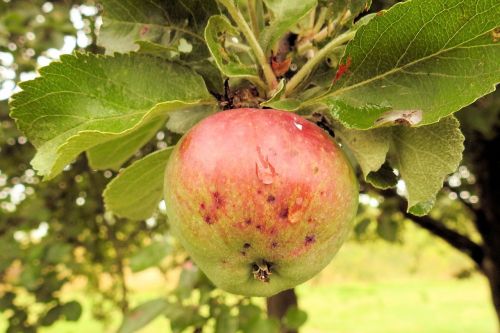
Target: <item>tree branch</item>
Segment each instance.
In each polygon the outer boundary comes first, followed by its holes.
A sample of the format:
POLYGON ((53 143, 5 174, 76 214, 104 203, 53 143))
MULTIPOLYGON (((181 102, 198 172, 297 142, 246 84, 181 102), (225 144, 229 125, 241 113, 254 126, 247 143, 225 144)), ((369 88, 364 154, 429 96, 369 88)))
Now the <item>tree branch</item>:
POLYGON ((477 264, 479 268, 482 268, 483 258, 484 260, 484 252, 482 247, 464 235, 447 227, 442 223, 428 216, 414 216, 408 213, 405 213, 405 217, 409 219, 421 227, 444 240, 453 247, 466 254, 477 264))
POLYGON ((396 198, 399 202, 399 209, 405 217, 434 235, 442 239, 456 249, 467 255, 475 262, 479 269, 483 270, 483 262, 485 255, 483 247, 470 239, 470 238, 448 227, 443 223, 435 219, 428 215, 424 216, 416 216, 406 212, 406 205, 402 197, 397 194, 394 189, 384 190, 374 189, 379 193, 385 197, 396 198))
MULTIPOLYGON (((297 297, 295 293, 294 289, 289 289, 270 297, 266 299, 267 307, 267 312, 269 317, 276 318, 281 322, 283 317, 285 316, 287 312, 290 307, 297 306, 297 297)), ((281 333, 297 333, 297 330, 290 330, 284 327, 281 327, 281 333)))

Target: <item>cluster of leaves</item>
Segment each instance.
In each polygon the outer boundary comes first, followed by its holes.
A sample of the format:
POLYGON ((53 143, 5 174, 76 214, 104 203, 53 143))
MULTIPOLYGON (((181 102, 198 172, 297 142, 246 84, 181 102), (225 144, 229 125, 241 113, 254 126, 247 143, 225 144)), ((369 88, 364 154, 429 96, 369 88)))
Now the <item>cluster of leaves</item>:
MULTIPOLYGON (((279 332, 281 326, 290 329, 297 329, 304 324, 307 319, 307 314, 296 307, 290 307, 281 322, 276 318, 269 319, 262 311, 262 307, 253 300, 246 297, 231 296, 216 289, 201 271, 188 259, 182 265, 182 270, 179 277, 179 281, 174 291, 170 293, 168 297, 155 298, 141 304, 128 313, 117 332, 124 333, 130 333, 139 330, 161 315, 166 316, 169 320, 172 332, 183 332, 188 328, 197 332, 201 332, 208 328, 212 331, 219 333, 242 332, 246 333, 269 332, 279 332)), ((132 257, 132 261, 140 256, 151 256, 152 252, 156 253, 158 246, 153 244, 132 257)))
MULTIPOLYGON (((222 108, 243 105, 278 108, 296 112, 311 119, 324 118, 360 169, 365 181, 380 189, 392 188, 402 180, 410 212, 419 215, 428 214, 446 175, 456 170, 461 159, 463 137, 453 113, 491 91, 500 79, 497 60, 500 56, 497 41, 500 5, 488 0, 410 0, 385 11, 355 19, 370 6, 371 1, 351 0, 261 0, 245 1, 219 0, 125 1, 103 0, 103 22, 97 41, 107 54, 79 53, 68 55, 40 70, 40 78, 20 84, 23 91, 15 95, 10 104, 11 114, 20 129, 37 149, 31 166, 46 180, 55 178, 84 152, 91 168, 108 172, 122 170, 110 183, 100 172, 85 173, 90 177, 102 177, 99 181, 93 180, 86 190, 100 192, 105 186, 104 197, 107 210, 121 218, 144 220, 156 214, 162 193, 163 170, 171 148, 152 149, 150 143, 162 128, 171 146, 198 121, 222 108)), ((185 262, 175 261, 175 267, 184 266, 176 295, 147 302, 134 309, 123 323, 122 332, 134 331, 162 313, 170 318, 173 331, 212 325, 220 332, 233 332, 237 326, 245 332, 262 332, 264 327, 280 326, 259 313, 248 299, 229 300, 209 284, 197 270, 185 262), (227 305, 239 305, 235 312, 227 305), (181 283, 190 283, 186 290, 181 283)), ((152 236, 143 225, 107 216, 95 195, 87 213, 73 217, 83 225, 73 235, 86 235, 89 228, 84 221, 96 221, 96 232, 89 236, 90 257, 104 254, 105 258, 87 258, 85 264, 102 261, 110 264, 101 271, 115 269, 123 284, 122 261, 142 244, 151 242, 152 236), (142 234, 131 242, 107 236, 142 234)), ((140 253, 130 261, 134 270, 158 265, 162 258, 140 253)), ((63 213, 54 219, 60 226, 69 219, 80 192, 74 192, 63 213)), ((64 172, 63 193, 81 190, 70 172, 64 172)), ((381 224, 380 234, 390 240, 395 239, 390 219, 381 224)), ((143 250, 176 257, 154 242, 143 250)), ((293 309, 286 322, 303 323, 303 313, 293 309)), ((65 315, 64 304, 56 301, 50 318, 65 315)), ((90 271, 80 273, 71 259, 64 271, 88 276, 90 271)), ((160 222, 157 232, 163 236, 167 227, 160 222)), ((64 201, 48 196, 45 204, 64 201)), ((58 235, 55 231, 49 238, 57 244, 58 235)), ((77 255, 72 247, 71 258, 77 255)))
POLYGON ((404 189, 398 188, 398 192, 389 190, 381 190, 368 186, 362 190, 360 211, 357 217, 354 232, 355 239, 362 242, 375 241, 381 238, 391 242, 404 242, 404 229, 408 223, 416 223, 440 237, 454 247, 469 256, 473 268, 458 272, 456 276, 460 278, 468 277, 472 271, 482 272, 483 266, 483 248, 488 246, 488 236, 495 234, 489 229, 484 229, 483 225, 489 223, 477 217, 485 213, 491 208, 488 203, 482 202, 486 184, 479 179, 482 163, 488 163, 489 158, 495 160, 494 151, 484 150, 484 142, 491 142, 497 137, 500 126, 500 95, 497 91, 482 98, 470 106, 457 113, 457 117, 460 121, 461 128, 466 138, 466 149, 461 165, 457 170, 446 178, 443 188, 437 196, 435 207, 425 219, 415 221, 415 217, 402 213, 401 202, 397 194, 404 189))
MULTIPOLYGON (((82 152, 86 152, 92 168, 118 168, 152 137, 157 129, 172 114, 168 124, 183 133, 197 121, 220 107, 213 96, 220 92, 221 76, 210 75, 218 70, 232 80, 234 89, 251 84, 257 88, 264 105, 303 112, 322 112, 332 119, 336 133, 355 158, 368 182, 380 187, 394 186, 398 179, 405 181, 410 212, 421 216, 429 212, 445 176, 457 168, 463 147, 459 124, 450 114, 492 90, 499 80, 495 29, 498 25, 499 6, 487 1, 408 1, 354 25, 351 20, 368 6, 370 2, 322 2, 319 7, 316 1, 267 1, 252 10, 242 11, 231 1, 164 2, 151 0, 118 5, 113 1, 104 1, 104 23, 97 42, 109 53, 121 52, 108 57, 83 54, 62 57, 60 62, 41 69, 41 78, 21 84, 23 91, 15 96, 11 104, 17 124, 37 148, 37 154, 32 162, 35 169, 48 180, 57 175, 82 152), (311 57, 290 80, 283 79, 278 86, 267 59, 284 52, 295 63, 311 57), (344 50, 337 69, 331 69, 329 84, 303 71, 322 61, 339 46, 344 50), (283 52, 282 39, 292 32, 297 46, 283 52), (246 23, 243 13, 263 18, 254 22, 254 30, 246 23), (319 33, 326 34, 328 38, 321 40, 319 33), (226 10, 236 25, 225 15, 226 10), (344 48, 342 42, 351 42, 344 48)), ((161 182, 139 182, 137 175, 149 176, 143 170, 160 170, 167 159, 167 150, 147 157, 133 165, 110 184, 105 196, 108 208, 118 215, 137 219, 149 216, 161 198, 161 182), (150 204, 132 207, 123 186, 149 197, 150 204)))

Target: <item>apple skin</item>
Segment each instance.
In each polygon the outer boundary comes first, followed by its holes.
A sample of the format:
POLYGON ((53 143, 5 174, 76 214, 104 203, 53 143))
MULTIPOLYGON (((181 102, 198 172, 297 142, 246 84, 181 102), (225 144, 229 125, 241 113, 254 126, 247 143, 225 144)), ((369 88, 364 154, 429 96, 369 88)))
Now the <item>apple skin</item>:
POLYGON ((306 281, 322 270, 332 259, 345 239, 357 210, 358 200, 358 184, 349 162, 337 144, 318 126, 293 113, 267 109, 235 109, 217 113, 203 120, 189 131, 174 148, 167 165, 165 176, 165 197, 169 221, 172 230, 195 262, 216 286, 231 293, 249 296, 270 296, 306 281))

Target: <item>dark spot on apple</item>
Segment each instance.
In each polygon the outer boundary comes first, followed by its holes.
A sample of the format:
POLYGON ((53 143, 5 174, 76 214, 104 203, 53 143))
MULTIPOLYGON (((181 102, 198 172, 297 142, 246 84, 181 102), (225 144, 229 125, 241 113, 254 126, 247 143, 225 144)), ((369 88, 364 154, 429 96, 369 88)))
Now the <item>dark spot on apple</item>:
POLYGON ((275 197, 273 195, 269 195, 267 198, 267 202, 269 203, 273 203, 275 201, 275 197))
POLYGON ((259 194, 262 194, 262 190, 258 189, 260 190, 257 190, 258 195, 259 194))
POLYGON ((252 220, 249 218, 247 219, 246 219, 244 223, 247 225, 251 225, 252 224, 252 220))
POLYGON ((200 209, 205 210, 206 208, 206 207, 205 203, 201 203, 200 205, 200 209))
POLYGON ((279 217, 284 219, 288 217, 289 211, 288 207, 284 207, 286 208, 282 208, 279 214, 279 217))
POLYGON ((246 243, 242 246, 246 249, 247 249, 251 247, 251 244, 250 243, 246 243))
POLYGON ((316 165, 313 169, 313 173, 316 174, 318 173, 319 169, 316 165))
POLYGON ((210 225, 214 223, 214 222, 211 217, 212 216, 207 215, 205 216, 204 217, 204 221, 208 224, 210 225))
POLYGON ((309 245, 315 242, 315 235, 307 235, 305 238, 305 244, 308 245, 309 245))
POLYGON ((246 256, 246 252, 244 251, 240 251, 240 253, 242 256, 246 256))
POLYGON ((271 228, 269 232, 271 235, 275 235, 277 232, 276 228, 272 227, 274 228, 271 228))
POLYGON ((256 229, 260 231, 264 230, 263 229, 263 225, 260 224, 256 226, 256 229))
POLYGON ((272 249, 273 248, 276 248, 278 245, 279 244, 275 241, 274 240, 271 244, 272 249))
POLYGON ((224 200, 220 194, 219 192, 213 192, 212 194, 216 210, 217 209, 222 208, 224 204, 224 200))
POLYGON ((222 264, 227 264, 227 260, 223 259, 221 261, 222 264))

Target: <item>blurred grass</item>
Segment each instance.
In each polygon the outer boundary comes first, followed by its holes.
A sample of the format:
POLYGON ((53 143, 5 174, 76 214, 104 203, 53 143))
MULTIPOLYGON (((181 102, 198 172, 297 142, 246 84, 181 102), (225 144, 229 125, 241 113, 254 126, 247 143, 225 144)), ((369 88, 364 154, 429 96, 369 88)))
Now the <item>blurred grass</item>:
MULTIPOLYGON (((354 283, 342 282, 316 285, 306 284, 299 287, 300 306, 307 311, 309 318, 301 333, 495 333, 495 317, 490 303, 486 282, 477 276, 466 280, 412 280, 383 283, 382 282, 354 283)), ((106 329, 86 312, 77 324, 60 322, 42 331, 47 333, 114 332, 114 329, 106 329)), ((162 317, 155 320, 151 325, 140 331, 142 333, 170 333, 167 319, 162 317)), ((156 293, 150 291, 134 295, 134 300, 138 303, 161 295, 160 291, 156 293)), ((120 321, 119 313, 114 313, 112 328, 116 328, 120 321)), ((78 298, 83 299, 85 294, 79 293, 78 298)))
MULTIPOLYGON (((441 241, 431 237, 424 231, 409 225, 405 232, 406 242, 391 244, 381 241, 372 241, 361 244, 353 241, 347 243, 329 266, 315 278, 297 288, 300 306, 308 313, 309 319, 300 333, 496 333, 496 320, 490 301, 489 290, 486 280, 477 273, 466 279, 456 279, 465 272, 469 272, 473 266, 467 258, 441 241)), ((90 301, 84 291, 72 290, 67 293, 68 300, 76 298, 83 303, 85 311, 78 323, 59 322, 41 331, 46 333, 115 332, 122 318, 118 312, 113 313, 111 324, 106 329, 90 315, 90 301)), ((130 278, 133 306, 150 299, 166 295, 166 289, 162 280, 158 279, 155 270, 150 270, 130 278)), ((170 332, 167 318, 160 317, 140 333, 170 332)), ((5 325, 0 316, 0 332, 4 331, 5 325)))
POLYGON ((495 319, 493 310, 489 303, 487 286, 483 279, 476 277, 468 280, 436 281, 430 281, 426 280, 383 283, 346 283, 316 286, 306 285, 298 289, 302 308, 308 312, 309 319, 302 333, 441 333, 495 333, 495 319))

